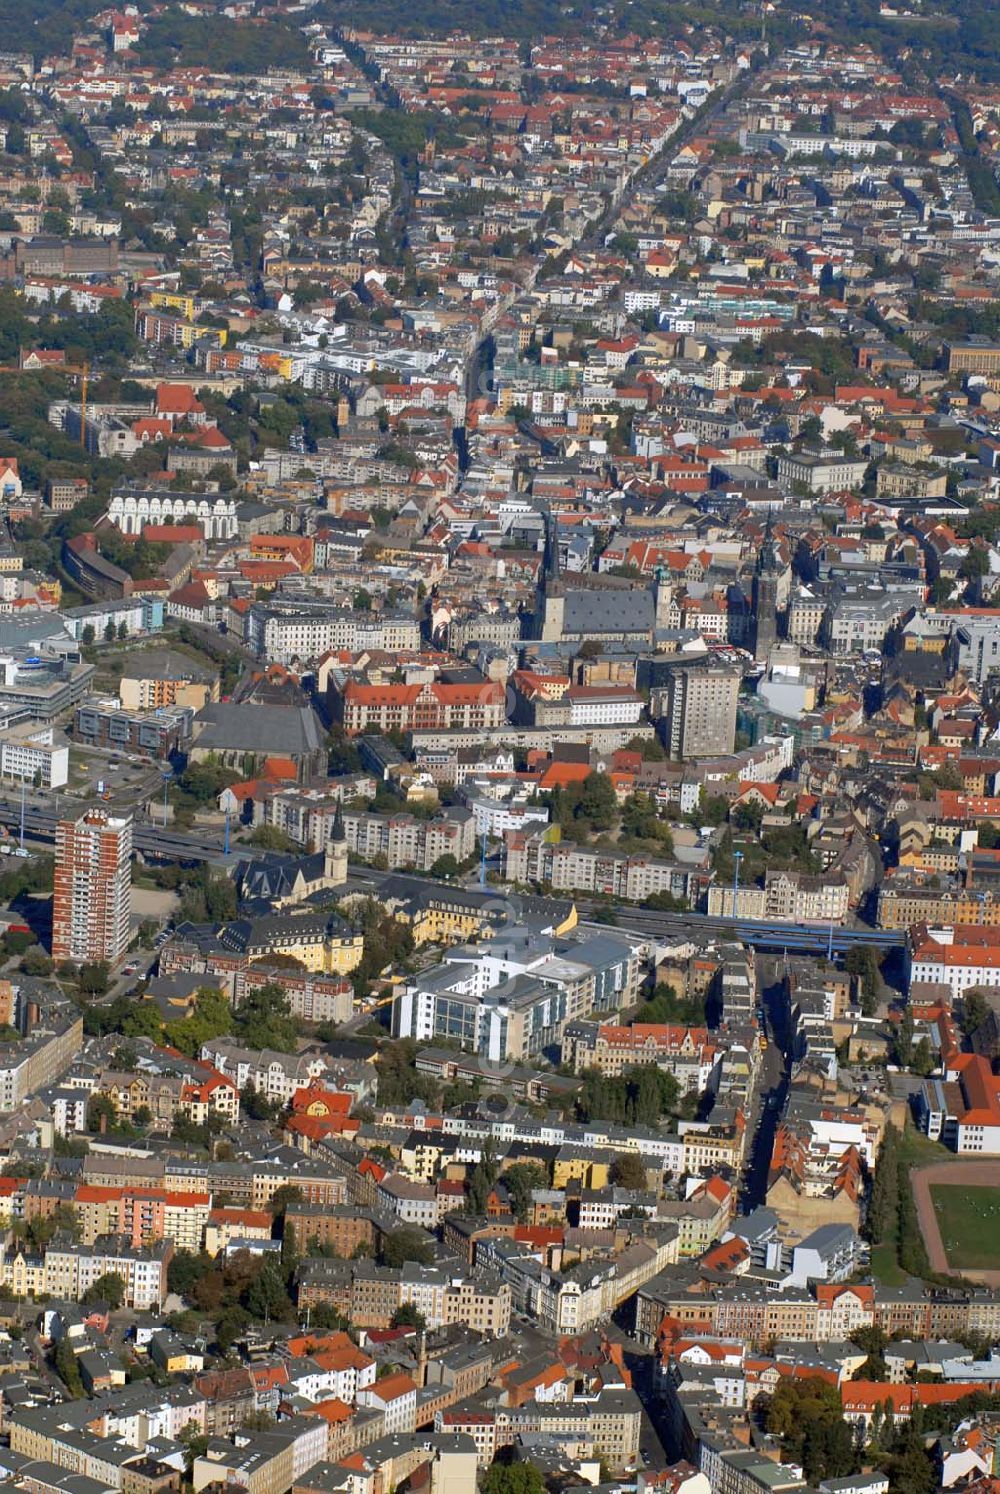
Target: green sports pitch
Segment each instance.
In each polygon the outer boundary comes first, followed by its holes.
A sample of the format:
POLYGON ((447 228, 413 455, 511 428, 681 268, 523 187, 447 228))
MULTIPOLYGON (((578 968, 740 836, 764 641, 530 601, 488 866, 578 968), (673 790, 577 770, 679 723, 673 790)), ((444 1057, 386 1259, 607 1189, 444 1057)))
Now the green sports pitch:
POLYGON ((942 1242, 951 1269, 987 1269, 1000 1270, 1000 1187, 949 1185, 931 1185, 930 1192, 942 1242))

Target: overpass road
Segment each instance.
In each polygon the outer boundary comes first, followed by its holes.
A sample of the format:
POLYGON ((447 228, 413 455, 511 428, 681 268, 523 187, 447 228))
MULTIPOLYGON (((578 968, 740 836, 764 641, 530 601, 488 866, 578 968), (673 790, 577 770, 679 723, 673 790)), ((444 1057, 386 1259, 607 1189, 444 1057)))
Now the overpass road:
MULTIPOLYGON (((165 860, 196 861, 215 861, 223 857, 223 837, 221 832, 211 835, 205 832, 185 832, 138 821, 133 826, 133 846, 138 852, 165 860)), ((24 810, 24 825, 26 836, 33 840, 54 842, 56 823, 71 813, 75 816, 81 812, 79 804, 65 812, 29 803, 24 810)), ((21 808, 19 803, 0 801, 0 822, 17 833, 21 822, 21 808)), ((267 853, 258 848, 235 842, 231 847, 230 856, 244 858, 261 856, 267 853)), ((122 806, 107 805, 112 812, 122 806)))
MULTIPOLYGON (((608 927, 607 916, 612 913, 614 926, 656 941, 711 934, 731 937, 760 949, 841 956, 855 945, 870 945, 885 953, 905 946, 903 931, 872 928, 866 925, 847 927, 758 921, 688 912, 670 912, 584 898, 576 899, 580 920, 596 929, 608 927)), ((133 828, 133 845, 139 853, 165 860, 215 862, 223 859, 222 833, 186 832, 139 821, 133 828)), ((386 872, 366 868, 352 868, 349 884, 351 890, 377 892, 386 880, 404 878, 416 886, 442 887, 447 884, 412 873, 386 872)), ((24 810, 24 830, 31 839, 54 842, 60 810, 29 803, 24 810)), ((22 809, 18 801, 0 800, 0 823, 15 831, 19 829, 22 809)), ((254 857, 268 854, 257 848, 238 843, 231 848, 230 857, 254 857)), ((504 889, 490 885, 485 893, 501 904, 507 898, 504 889)))
MULTIPOLYGON (((607 928, 609 912, 613 917, 613 926, 652 939, 678 939, 687 935, 697 937, 707 933, 736 938, 757 948, 794 953, 842 954, 855 945, 871 945, 884 953, 905 946, 905 934, 900 930, 878 929, 862 924, 851 927, 797 924, 739 919, 687 911, 667 912, 582 896, 575 899, 580 920, 596 928, 607 928)), ((389 879, 398 881, 401 876, 416 883, 435 885, 434 881, 415 874, 376 870, 368 867, 352 867, 349 881, 356 889, 375 892, 389 879)), ((485 893, 502 903, 507 895, 505 888, 490 884, 485 893)))
POLYGON ((670 912, 578 899, 577 906, 581 920, 600 924, 609 907, 613 910, 615 926, 653 938, 680 938, 686 934, 711 933, 733 937, 756 948, 818 954, 843 954, 854 945, 870 945, 881 951, 905 947, 904 931, 873 928, 867 925, 846 926, 814 925, 759 921, 689 912, 670 912))

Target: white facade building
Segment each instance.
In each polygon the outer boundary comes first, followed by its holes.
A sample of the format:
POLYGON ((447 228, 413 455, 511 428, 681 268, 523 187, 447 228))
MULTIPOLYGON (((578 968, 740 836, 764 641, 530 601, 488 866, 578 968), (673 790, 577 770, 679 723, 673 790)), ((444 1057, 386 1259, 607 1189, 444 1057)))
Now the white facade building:
POLYGON ((570 726, 637 724, 641 719, 644 701, 638 693, 620 689, 605 689, 595 686, 569 687, 564 698, 570 702, 570 726))
POLYGON ((224 540, 234 538, 238 532, 235 498, 219 494, 189 494, 165 492, 135 493, 114 494, 108 509, 108 518, 123 534, 140 535, 147 525, 199 524, 206 540, 224 540))
POLYGON ((295 660, 320 658, 323 654, 345 650, 356 652, 369 648, 396 652, 415 651, 420 648, 420 628, 417 620, 407 616, 369 616, 351 609, 343 609, 304 599, 301 605, 285 604, 280 606, 263 603, 251 608, 247 618, 246 642, 260 656, 270 662, 288 664, 295 660))
POLYGON ((57 742, 54 728, 34 725, 15 727, 0 733, 0 779, 13 779, 47 789, 64 787, 68 781, 68 745, 64 742, 57 742))
POLYGON ((358 1401, 360 1406, 383 1410, 385 1414, 385 1434, 406 1433, 415 1430, 416 1406, 416 1386, 404 1374, 393 1374, 359 1392, 358 1401))
POLYGON ((467 806, 473 814, 475 835, 479 837, 485 832, 489 837, 501 839, 506 831, 522 829, 530 823, 547 824, 549 820, 549 811, 547 807, 519 801, 500 801, 489 798, 476 798, 467 801, 467 806))
POLYGON ((990 936, 996 932, 988 928, 964 929, 962 933, 963 943, 957 944, 955 927, 946 926, 927 929, 922 927, 911 939, 908 962, 910 982, 930 982, 949 985, 954 999, 972 987, 1000 987, 1000 937, 994 941, 990 936))

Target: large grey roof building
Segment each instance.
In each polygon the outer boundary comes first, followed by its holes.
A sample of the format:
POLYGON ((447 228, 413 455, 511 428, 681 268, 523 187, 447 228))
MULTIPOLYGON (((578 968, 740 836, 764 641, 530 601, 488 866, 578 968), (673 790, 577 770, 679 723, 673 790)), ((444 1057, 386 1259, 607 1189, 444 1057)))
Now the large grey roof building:
POLYGON ((246 759, 263 759, 271 756, 289 758, 296 764, 300 782, 325 770, 326 755, 322 730, 318 719, 311 708, 217 702, 206 705, 195 718, 193 743, 190 755, 197 762, 213 756, 230 766, 247 769, 246 759))

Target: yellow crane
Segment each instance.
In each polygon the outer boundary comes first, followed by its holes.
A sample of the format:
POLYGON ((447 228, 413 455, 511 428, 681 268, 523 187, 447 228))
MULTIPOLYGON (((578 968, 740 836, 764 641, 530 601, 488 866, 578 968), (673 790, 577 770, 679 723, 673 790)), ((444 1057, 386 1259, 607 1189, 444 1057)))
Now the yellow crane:
POLYGON ((59 371, 75 374, 80 377, 80 429, 79 442, 81 447, 86 449, 86 424, 87 402, 90 373, 90 367, 89 360, 85 360, 81 365, 63 365, 59 371))

